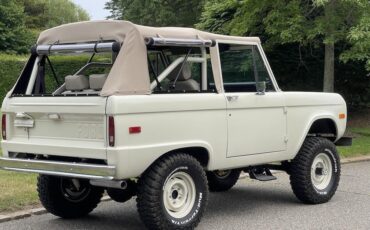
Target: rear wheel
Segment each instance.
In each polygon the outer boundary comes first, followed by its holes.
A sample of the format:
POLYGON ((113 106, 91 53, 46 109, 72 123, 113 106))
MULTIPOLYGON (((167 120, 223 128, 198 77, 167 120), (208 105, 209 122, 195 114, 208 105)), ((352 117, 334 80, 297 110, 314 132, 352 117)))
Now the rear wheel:
POLYGON ((140 178, 138 187, 137 202, 138 211, 142 220, 149 229, 194 229, 199 223, 207 204, 208 194, 207 181, 205 173, 199 162, 191 156, 179 153, 160 159, 145 172, 140 178))
POLYGON ((290 175, 291 185, 294 193, 298 199, 305 203, 314 204, 324 203, 330 200, 337 190, 340 178, 340 160, 334 144, 330 141, 328 139, 316 137, 308 137, 305 141, 301 149, 295 158, 291 163, 290 170, 290 175))
POLYGON ((37 188, 40 201, 47 211, 57 216, 64 218, 76 218, 84 216, 90 213, 95 208, 100 201, 104 191, 104 189, 91 186, 88 180, 65 178, 41 175, 38 178, 37 188))
POLYGON ((230 189, 235 185, 239 178, 241 170, 233 169, 235 170, 221 170, 211 171, 207 172, 207 176, 209 188, 210 191, 215 192, 219 192, 226 191, 230 189))

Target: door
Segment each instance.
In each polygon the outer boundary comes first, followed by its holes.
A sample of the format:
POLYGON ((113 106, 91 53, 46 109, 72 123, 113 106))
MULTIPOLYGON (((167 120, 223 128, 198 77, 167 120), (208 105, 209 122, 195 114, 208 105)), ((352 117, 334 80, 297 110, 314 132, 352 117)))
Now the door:
POLYGON ((258 48, 257 44, 237 44, 219 43, 219 51, 224 89, 227 103, 228 123, 228 146, 227 157, 234 157, 283 151, 286 149, 286 117, 283 93, 276 91, 276 85, 270 76, 261 54, 258 48), (265 85, 266 89, 257 93, 257 85, 259 89, 265 85))

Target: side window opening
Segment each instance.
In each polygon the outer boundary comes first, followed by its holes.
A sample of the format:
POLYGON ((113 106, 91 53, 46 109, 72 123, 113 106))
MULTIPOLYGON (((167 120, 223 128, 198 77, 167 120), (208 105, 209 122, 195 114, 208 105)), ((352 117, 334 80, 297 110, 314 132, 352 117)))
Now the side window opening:
POLYGON ((150 76, 151 87, 153 93, 185 93, 208 92, 215 92, 214 80, 210 63, 209 49, 206 47, 203 53, 201 48, 193 47, 148 47, 148 65, 150 76), (207 66, 206 71, 203 70, 204 64, 207 66))
POLYGON ((275 91, 274 87, 260 53, 255 45, 224 44, 219 44, 219 48, 223 81, 224 88, 225 92, 257 92, 256 85, 257 82, 266 82, 266 91, 271 92, 275 91))

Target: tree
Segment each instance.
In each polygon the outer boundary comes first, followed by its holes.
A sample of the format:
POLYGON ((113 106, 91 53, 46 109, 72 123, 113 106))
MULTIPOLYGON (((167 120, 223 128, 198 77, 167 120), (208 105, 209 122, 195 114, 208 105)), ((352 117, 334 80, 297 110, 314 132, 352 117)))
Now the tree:
POLYGON ((370 10, 370 3, 366 0, 289 0, 285 1, 255 0, 247 0, 243 1, 231 0, 208 0, 207 2, 198 27, 209 30, 223 33, 227 32, 234 35, 250 35, 261 36, 265 39, 267 44, 271 46, 278 44, 298 43, 304 45, 310 44, 314 46, 324 45, 325 49, 324 74, 324 91, 334 92, 334 55, 335 45, 339 42, 352 42, 353 46, 351 50, 342 54, 342 60, 348 60, 352 59, 363 60, 369 57, 369 33, 368 14, 370 10), (360 49, 361 54, 356 53, 360 49))
POLYGON ((23 7, 18 4, 16 0, 0 0, 0 51, 11 52, 23 52, 28 49, 26 48, 27 42, 27 31, 24 24, 25 19, 23 13, 23 7))
POLYGON ((89 16, 87 12, 83 9, 69 0, 20 0, 22 5, 24 6, 24 11, 26 15, 26 24, 27 28, 36 29, 44 29, 54 27, 59 25, 73 22, 89 20, 89 16))
POLYGON ((112 19, 128 20, 141 25, 158 26, 193 26, 198 20, 200 18, 204 2, 204 0, 189 0, 185 1, 181 0, 111 0, 106 3, 106 9, 110 10, 112 19))

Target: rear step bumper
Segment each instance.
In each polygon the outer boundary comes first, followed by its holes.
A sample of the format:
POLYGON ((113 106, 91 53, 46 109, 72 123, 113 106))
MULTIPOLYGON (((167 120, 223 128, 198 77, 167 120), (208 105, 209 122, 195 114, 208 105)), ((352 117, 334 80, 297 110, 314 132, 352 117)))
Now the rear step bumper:
POLYGON ((0 158, 0 168, 6 170, 24 172, 36 173, 55 176, 68 177, 80 178, 87 179, 99 179, 110 180, 114 179, 116 171, 116 166, 111 166, 94 164, 90 164, 67 162, 46 161, 38 160, 30 160, 20 159, 4 158, 0 158))

